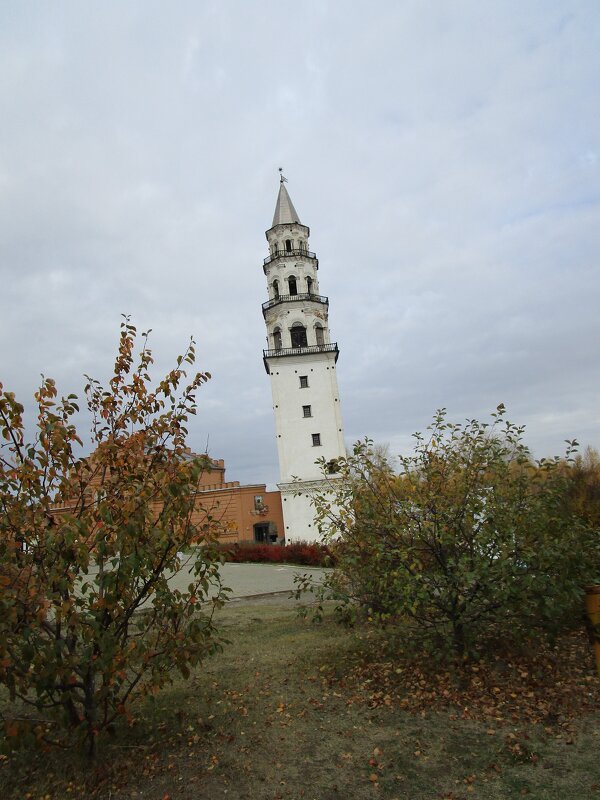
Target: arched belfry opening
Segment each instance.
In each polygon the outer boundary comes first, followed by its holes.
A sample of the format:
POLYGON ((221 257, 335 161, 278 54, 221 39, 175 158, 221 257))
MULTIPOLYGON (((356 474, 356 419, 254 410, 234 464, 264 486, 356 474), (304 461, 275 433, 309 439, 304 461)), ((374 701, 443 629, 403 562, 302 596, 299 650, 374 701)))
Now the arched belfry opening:
POLYGON ((276 278, 273 282, 273 293, 274 299, 279 299, 280 295, 279 288, 279 282, 276 278))
POLYGON ((273 332, 273 341, 275 350, 282 350, 282 336, 280 328, 275 328, 273 332))
POLYGON ((294 323, 291 329, 291 343, 293 348, 299 348, 308 346, 307 339, 307 335, 306 328, 300 323, 294 323))
POLYGON ((288 279, 288 286, 289 290, 288 293, 291 297, 298 294, 297 289, 297 280, 295 276, 290 276, 288 279))
POLYGON ((317 323, 315 327, 316 345, 321 346, 325 344, 324 334, 324 330, 321 324, 317 323))

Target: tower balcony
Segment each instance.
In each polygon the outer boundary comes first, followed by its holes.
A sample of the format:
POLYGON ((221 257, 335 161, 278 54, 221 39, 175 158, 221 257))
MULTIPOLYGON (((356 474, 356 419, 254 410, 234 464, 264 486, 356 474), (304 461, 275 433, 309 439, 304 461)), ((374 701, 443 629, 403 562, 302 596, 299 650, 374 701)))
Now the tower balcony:
POLYGON ((298 249, 284 250, 282 249, 268 256, 263 262, 263 269, 270 263, 282 258, 296 258, 300 257, 316 261, 315 268, 318 269, 318 260, 315 253, 304 249, 298 249))
POLYGON ((266 371, 269 373, 269 369, 267 359, 272 358, 286 357, 302 355, 314 355, 314 354, 331 352, 335 353, 335 361, 337 362, 339 355, 339 351, 337 342, 323 344, 299 347, 263 350, 263 359, 266 371))
POLYGON ((271 299, 262 304, 263 316, 266 316, 266 311, 271 308, 281 303, 300 301, 309 301, 319 303, 324 305, 328 305, 328 297, 318 295, 311 293, 300 293, 293 295, 279 295, 279 297, 271 299))

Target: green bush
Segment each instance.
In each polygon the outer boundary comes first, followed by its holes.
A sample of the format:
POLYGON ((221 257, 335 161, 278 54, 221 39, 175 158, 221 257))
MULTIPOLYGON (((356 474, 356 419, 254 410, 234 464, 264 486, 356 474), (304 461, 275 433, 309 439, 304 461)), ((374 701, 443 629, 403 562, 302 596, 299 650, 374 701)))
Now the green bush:
MULTIPOLYGON (((327 588, 347 617, 362 610, 373 623, 388 624, 401 621, 404 629, 439 648, 449 647, 462 658, 492 635, 520 639, 538 630, 556 634, 581 600, 582 586, 589 577, 591 550, 598 547, 598 533, 574 514, 565 500, 568 485, 560 458, 534 463, 522 439, 523 429, 503 420, 504 410, 501 405, 488 424, 470 420, 461 425, 447 422, 445 409, 437 413, 426 437, 416 433, 414 453, 400 459, 399 473, 366 441, 357 444, 351 456, 338 462, 339 472, 327 490, 314 498, 319 526, 327 542, 336 541, 337 566, 327 588)), ((571 462, 574 442, 570 443, 565 462, 571 462)))

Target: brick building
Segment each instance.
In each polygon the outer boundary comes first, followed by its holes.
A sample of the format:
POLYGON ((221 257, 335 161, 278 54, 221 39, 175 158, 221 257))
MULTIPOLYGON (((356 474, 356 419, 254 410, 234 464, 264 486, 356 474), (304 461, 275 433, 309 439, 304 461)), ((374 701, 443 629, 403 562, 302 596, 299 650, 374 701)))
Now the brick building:
MULTIPOLYGON (((267 491, 265 484, 240 485, 239 481, 225 481, 225 461, 218 459, 209 459, 210 465, 200 476, 196 496, 192 522, 201 528, 209 515, 213 520, 221 542, 226 543, 244 542, 283 543, 285 530, 282 509, 281 496, 279 491, 267 491)), ((92 474, 85 494, 89 496, 102 491, 102 480, 99 474, 92 474)), ((73 513, 78 501, 54 505, 53 512, 59 515, 64 512, 73 513)), ((188 450, 186 456, 193 459, 197 455, 188 450)), ((156 502, 154 505, 158 512, 160 505, 156 502)), ((88 463, 93 464, 93 454, 88 463)))
POLYGON ((240 485, 238 481, 225 481, 225 466, 223 460, 211 460, 211 469, 203 474, 197 495, 198 523, 207 512, 218 521, 220 529, 219 538, 225 542, 253 541, 274 543, 283 541, 284 536, 284 526, 280 491, 267 491, 265 484, 240 485))

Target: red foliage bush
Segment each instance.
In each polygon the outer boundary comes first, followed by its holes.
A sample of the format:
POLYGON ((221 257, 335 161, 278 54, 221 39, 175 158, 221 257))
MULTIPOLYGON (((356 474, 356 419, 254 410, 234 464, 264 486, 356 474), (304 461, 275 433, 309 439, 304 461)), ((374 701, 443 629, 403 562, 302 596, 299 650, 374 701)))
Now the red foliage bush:
POLYGON ((289 545, 265 544, 250 542, 242 542, 231 545, 223 545, 219 548, 223 554, 226 562, 241 563, 288 563, 309 566, 332 566, 332 554, 328 547, 315 543, 297 542, 289 545))

